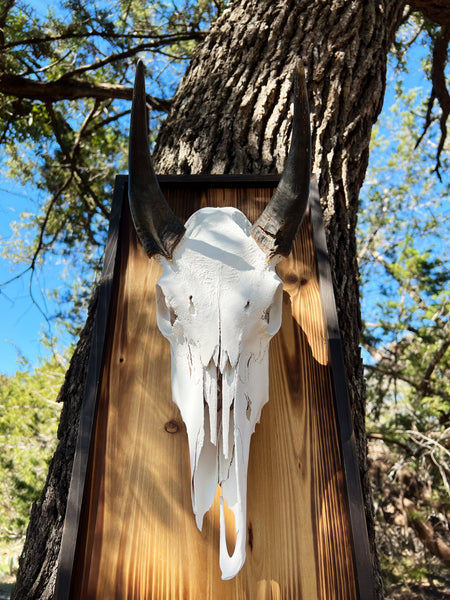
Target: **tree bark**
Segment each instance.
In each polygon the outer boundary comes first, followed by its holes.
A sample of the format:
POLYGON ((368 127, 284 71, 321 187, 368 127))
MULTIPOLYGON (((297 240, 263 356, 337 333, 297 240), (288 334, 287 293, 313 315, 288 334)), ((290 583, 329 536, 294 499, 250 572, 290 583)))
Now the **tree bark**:
MULTIPOLYGON (((287 154, 291 122, 291 78, 296 57, 302 57, 306 70, 313 138, 313 170, 318 179, 323 207, 351 401, 370 534, 374 551, 372 511, 367 476, 364 418, 364 380, 359 348, 360 321, 355 229, 357 217, 358 195, 367 167, 371 129, 382 107, 384 93, 387 55, 400 20, 404 3, 397 0, 369 0, 362 2, 343 0, 237 0, 222 16, 199 47, 174 99, 173 107, 160 133, 155 154, 156 170, 167 173, 268 173, 282 170, 287 154)), ((33 511, 13 599, 51 599, 76 434, 79 405, 82 394, 93 312, 93 308, 60 397, 65 403, 61 428, 61 441, 50 468, 49 478, 41 499, 33 511)))
POLYGON ((411 6, 411 8, 417 11, 422 12, 425 17, 444 27, 450 28, 450 3, 440 0, 412 0, 407 3, 411 6))

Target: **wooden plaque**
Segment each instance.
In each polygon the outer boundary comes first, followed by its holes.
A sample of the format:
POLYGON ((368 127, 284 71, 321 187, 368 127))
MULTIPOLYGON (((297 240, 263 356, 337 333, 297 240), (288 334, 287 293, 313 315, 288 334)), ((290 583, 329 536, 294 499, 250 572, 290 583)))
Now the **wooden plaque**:
MULTIPOLYGON (((283 324, 270 346, 270 397, 251 442, 248 476, 247 557, 242 571, 231 581, 221 581, 219 565, 219 512, 217 499, 205 518, 202 533, 197 530, 191 505, 188 443, 185 428, 171 396, 169 345, 156 326, 155 285, 161 270, 155 260, 149 260, 134 233, 128 208, 126 176, 117 176, 112 215, 85 396, 61 548, 55 592, 56 600, 174 600, 254 600, 277 599, 310 600, 369 600, 376 597, 344 375, 344 370, 318 194, 310 194, 310 207, 290 257, 279 264, 277 270, 284 283, 283 324)), ((196 209, 207 206, 237 206, 253 222, 267 203, 279 179, 271 176, 181 176, 159 178, 163 193, 176 214, 185 221, 196 209)))

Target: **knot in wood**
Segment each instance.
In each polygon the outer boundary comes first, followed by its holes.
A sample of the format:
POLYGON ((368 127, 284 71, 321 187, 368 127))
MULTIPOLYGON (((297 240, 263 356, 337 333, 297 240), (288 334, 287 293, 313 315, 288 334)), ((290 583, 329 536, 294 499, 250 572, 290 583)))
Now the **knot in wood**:
POLYGON ((178 432, 179 431, 179 427, 178 423, 174 420, 170 420, 172 421, 168 421, 165 425, 164 428, 167 433, 174 434, 178 432))

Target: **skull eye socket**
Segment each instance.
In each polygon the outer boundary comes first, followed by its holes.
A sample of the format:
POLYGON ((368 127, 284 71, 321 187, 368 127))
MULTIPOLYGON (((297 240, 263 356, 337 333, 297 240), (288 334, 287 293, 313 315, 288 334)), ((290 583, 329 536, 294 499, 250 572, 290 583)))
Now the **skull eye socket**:
POLYGON ((177 315, 174 309, 171 305, 167 303, 165 294, 159 285, 156 285, 156 293, 157 315, 157 321, 158 327, 163 335, 167 337, 172 333, 172 328, 174 324, 177 319, 177 315))

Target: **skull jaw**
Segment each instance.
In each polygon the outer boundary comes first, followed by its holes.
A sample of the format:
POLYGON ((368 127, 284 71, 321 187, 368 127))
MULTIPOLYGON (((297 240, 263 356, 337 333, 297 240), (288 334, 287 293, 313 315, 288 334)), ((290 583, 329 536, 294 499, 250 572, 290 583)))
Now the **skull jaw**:
POLYGON ((237 536, 234 550, 232 556, 229 555, 226 540, 226 529, 224 509, 224 500, 222 496, 220 498, 220 537, 219 564, 222 575, 222 580, 229 580, 235 577, 243 567, 246 559, 246 530, 245 526, 246 518, 246 501, 242 507, 238 507, 236 512, 233 511, 237 523, 237 514, 241 519, 242 523, 236 528, 237 532, 237 536))
POLYGON ((244 565, 246 557, 247 509, 247 474, 250 442, 251 440, 251 432, 246 441, 241 439, 240 432, 236 428, 235 433, 235 461, 233 471, 233 479, 229 479, 222 484, 222 488, 223 496, 220 497, 220 536, 219 563, 222 574, 222 580, 228 580, 234 578, 244 565), (224 501, 227 497, 236 495, 236 503, 227 506, 233 512, 235 519, 235 527, 237 535, 233 555, 229 556, 226 540, 226 531, 224 501), (233 488, 228 491, 228 487, 233 488))
MULTIPOLYGON (((235 426, 232 432, 234 439, 230 444, 232 450, 230 459, 224 458, 213 444, 208 440, 208 423, 205 419, 205 445, 200 453, 197 463, 191 464, 192 482, 192 496, 193 510, 198 528, 202 530, 204 516, 214 501, 217 484, 221 487, 220 504, 220 533, 219 564, 223 580, 228 580, 234 578, 244 565, 246 557, 246 550, 247 476, 251 431, 242 439, 240 431, 235 426), (236 538, 234 550, 231 556, 228 551, 226 537, 227 529, 225 515, 225 503, 234 516, 236 538), (216 468, 209 469, 213 455, 216 460, 215 464, 216 468)), ((230 425, 234 424, 233 414, 230 419, 230 425)))
POLYGON ((177 347, 172 354, 172 383, 173 399, 179 408, 188 433, 190 456, 192 505, 197 527, 202 530, 204 516, 214 501, 218 484, 222 492, 220 499, 220 538, 219 561, 223 580, 233 579, 241 569, 246 560, 247 475, 251 437, 260 416, 262 408, 268 399, 268 343, 267 348, 256 358, 251 356, 239 361, 238 366, 222 376, 222 405, 218 411, 217 396, 208 396, 206 390, 217 390, 217 386, 204 385, 208 370, 193 359, 193 348, 189 348, 190 368, 186 368, 188 362, 177 347), (235 522, 236 540, 233 554, 229 556, 226 540, 226 524, 224 502, 233 513, 235 522), (218 429, 212 433, 214 424, 218 429))

